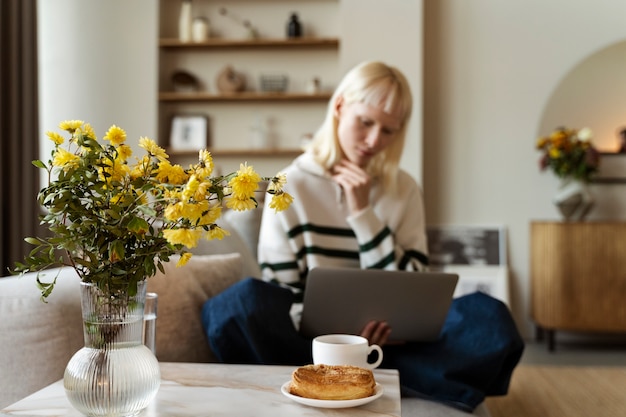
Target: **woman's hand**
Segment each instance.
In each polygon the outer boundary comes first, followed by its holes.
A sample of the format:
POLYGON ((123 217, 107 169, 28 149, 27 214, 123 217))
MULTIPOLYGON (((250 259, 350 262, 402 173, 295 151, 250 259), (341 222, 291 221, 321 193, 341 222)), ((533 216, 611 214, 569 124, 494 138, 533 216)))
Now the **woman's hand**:
POLYGON ((356 164, 347 160, 342 160, 333 167, 333 178, 344 190, 348 207, 351 213, 354 214, 366 208, 369 204, 369 197, 371 186, 371 178, 365 171, 356 164))
POLYGON ((367 323, 361 333, 361 336, 367 338, 370 344, 375 344, 381 346, 385 345, 392 330, 388 323, 384 321, 374 321, 374 320, 367 323))

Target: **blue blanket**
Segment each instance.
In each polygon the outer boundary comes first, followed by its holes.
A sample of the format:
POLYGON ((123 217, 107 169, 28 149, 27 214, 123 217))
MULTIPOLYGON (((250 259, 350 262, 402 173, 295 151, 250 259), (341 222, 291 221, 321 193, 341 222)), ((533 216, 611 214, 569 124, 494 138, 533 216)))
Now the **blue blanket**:
MULTIPOLYGON (((471 413, 488 395, 503 395, 507 393, 511 375, 523 352, 524 343, 506 305, 484 293, 475 293, 454 299, 439 340, 431 343, 409 343, 402 345, 384 347, 384 361, 380 367, 398 369, 403 395, 413 395, 448 404, 471 413)), ((227 363, 250 364, 274 364, 299 366, 312 363, 311 340, 300 335, 293 325, 289 313, 293 300, 291 291, 257 279, 249 278, 238 283, 205 302, 202 312, 202 320, 211 348, 221 362, 227 363)))

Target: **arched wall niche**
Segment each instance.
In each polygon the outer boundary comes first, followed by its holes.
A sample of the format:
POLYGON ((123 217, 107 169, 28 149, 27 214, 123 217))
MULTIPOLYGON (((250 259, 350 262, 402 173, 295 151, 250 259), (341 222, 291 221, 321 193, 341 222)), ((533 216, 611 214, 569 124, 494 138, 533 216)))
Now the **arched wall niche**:
POLYGON ((589 127, 594 133, 593 142, 601 152, 614 152, 619 146, 619 131, 626 126, 626 41, 620 41, 596 52, 584 59, 566 74, 551 95, 545 106, 538 129, 537 137, 547 135, 557 127, 562 126, 573 128, 589 127))

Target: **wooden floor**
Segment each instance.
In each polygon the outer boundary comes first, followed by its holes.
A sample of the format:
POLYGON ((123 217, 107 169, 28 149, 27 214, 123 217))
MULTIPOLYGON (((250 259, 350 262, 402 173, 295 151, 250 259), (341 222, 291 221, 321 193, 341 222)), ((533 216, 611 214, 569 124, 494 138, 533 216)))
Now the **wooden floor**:
POLYGON ((500 397, 490 397, 485 401, 492 417, 626 417, 626 367, 618 366, 534 365, 521 363, 514 372, 508 395, 500 397))

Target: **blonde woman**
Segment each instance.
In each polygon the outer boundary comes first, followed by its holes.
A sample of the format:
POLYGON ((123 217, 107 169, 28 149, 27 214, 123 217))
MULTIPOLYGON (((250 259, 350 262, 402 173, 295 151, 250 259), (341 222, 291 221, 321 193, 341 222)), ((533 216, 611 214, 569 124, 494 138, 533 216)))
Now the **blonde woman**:
MULTIPOLYGON (((307 271, 319 265, 397 270, 424 270, 428 265, 428 256, 422 191, 414 179, 399 167, 412 107, 411 91, 404 75, 397 69, 380 62, 364 62, 345 75, 329 102, 326 117, 304 153, 285 169, 287 181, 284 188, 294 199, 290 209, 277 213, 265 206, 259 235, 258 257, 264 280, 251 279, 235 285, 206 303, 203 312, 203 322, 213 351, 225 362, 303 365, 311 362, 311 342, 298 333, 302 293, 305 288, 307 271)), ((384 346, 384 366, 400 369, 401 382, 405 391, 445 402, 470 412, 489 394, 506 392, 510 373, 521 355, 523 344, 506 307, 490 297, 481 294, 453 302, 450 315, 454 320, 446 324, 440 341, 427 346, 415 343, 385 345, 392 330, 387 323, 371 320, 360 333, 372 343, 384 346), (476 359, 493 367, 473 369, 476 359), (449 364, 462 373, 450 376, 449 364)))

